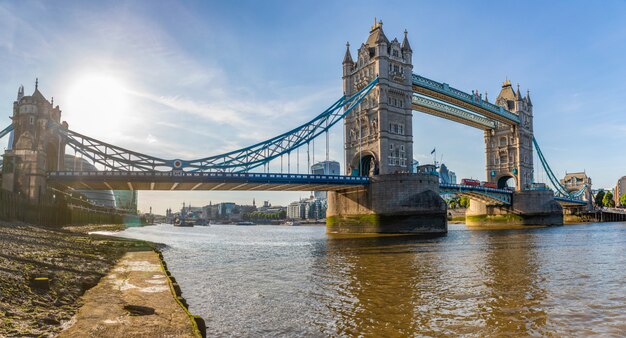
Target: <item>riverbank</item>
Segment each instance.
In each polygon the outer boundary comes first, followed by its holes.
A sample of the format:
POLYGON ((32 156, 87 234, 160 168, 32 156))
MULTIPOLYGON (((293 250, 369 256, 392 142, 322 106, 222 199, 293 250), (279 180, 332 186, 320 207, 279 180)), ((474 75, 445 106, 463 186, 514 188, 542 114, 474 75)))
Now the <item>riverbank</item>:
POLYGON ((181 298, 174 298, 177 291, 167 274, 159 254, 151 249, 137 252, 127 252, 107 276, 102 279, 98 285, 86 292, 82 299, 83 305, 67 330, 62 331, 59 337, 86 337, 95 335, 101 337, 197 337, 201 335, 194 319, 180 302, 181 298))
MULTIPOLYGON (((75 227, 71 229, 48 228, 12 222, 0 222, 0 336, 37 336, 50 337, 58 335, 63 329, 72 325, 74 316, 86 302, 81 297, 86 291, 97 285, 126 254, 138 251, 150 252, 158 258, 161 256, 153 251, 153 246, 147 242, 106 236, 88 235, 82 232, 100 230, 121 230, 124 226, 95 227, 75 227)), ((174 296, 169 295, 171 301, 178 303, 174 296)), ((184 320, 185 325, 189 325, 189 320, 184 320)))

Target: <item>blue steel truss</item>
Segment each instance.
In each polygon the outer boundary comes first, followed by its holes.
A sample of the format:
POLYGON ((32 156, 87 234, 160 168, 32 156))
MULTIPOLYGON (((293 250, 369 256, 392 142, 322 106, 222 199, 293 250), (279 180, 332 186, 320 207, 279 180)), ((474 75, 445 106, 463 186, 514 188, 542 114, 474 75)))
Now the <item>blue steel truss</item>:
POLYGON ((11 124, 5 128, 1 131, 0 132, 0 139, 7 135, 8 134, 14 129, 13 124, 11 124))
POLYGON ((432 90, 436 92, 459 100, 472 105, 486 110, 501 117, 505 120, 515 124, 520 124, 519 116, 501 107, 481 99, 477 95, 472 95, 452 87, 445 83, 441 83, 416 74, 412 74, 412 84, 416 86, 432 90))
POLYGON ((536 150, 541 163, 551 183, 555 190, 555 199, 559 198, 563 200, 576 200, 580 201, 588 187, 586 184, 579 190, 575 192, 570 193, 560 182, 550 167, 541 150, 536 139, 533 136, 533 143, 536 150))
POLYGON ((476 186, 457 184, 440 183, 440 194, 450 194, 467 195, 472 197, 479 198, 492 205, 510 205, 511 201, 512 191, 504 189, 495 189, 482 186, 476 186))
POLYGON ((229 172, 247 172, 252 169, 267 164, 272 160, 289 153, 307 144, 339 122, 361 102, 378 83, 378 76, 357 93, 350 97, 343 96, 327 109, 312 120, 298 127, 280 135, 254 145, 219 155, 192 160, 175 159, 171 160, 164 159, 135 152, 97 140, 70 130, 59 129, 66 135, 67 145, 82 156, 113 171, 155 171, 182 170, 193 172, 212 172, 216 171, 229 172))

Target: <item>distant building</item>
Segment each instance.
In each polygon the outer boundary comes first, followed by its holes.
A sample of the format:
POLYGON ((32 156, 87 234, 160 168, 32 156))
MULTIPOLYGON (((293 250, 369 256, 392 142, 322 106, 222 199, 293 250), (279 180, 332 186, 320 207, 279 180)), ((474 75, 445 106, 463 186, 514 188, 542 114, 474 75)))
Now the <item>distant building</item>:
POLYGON ((415 160, 413 160, 411 166, 411 173, 417 173, 417 169, 419 166, 419 161, 415 160))
POLYGON ((449 175, 450 183, 453 184, 457 184, 457 178, 455 172, 449 171, 449 175))
MULTIPOLYGON (((339 162, 335 161, 324 161, 311 165, 311 173, 314 175, 340 175, 340 166, 339 162)), ((327 191, 317 191, 313 193, 317 199, 327 199, 327 191)))
POLYGON ((213 205, 210 201, 209 205, 203 206, 202 209, 202 218, 206 220, 214 220, 218 218, 218 206, 217 204, 213 205))
POLYGON ((453 172, 448 170, 447 166, 446 165, 442 163, 438 171, 440 179, 440 183, 451 184, 456 184, 456 174, 453 172))
POLYGON ((559 181, 566 189, 569 193, 577 192, 584 188, 586 184, 587 188, 583 196, 583 200, 593 202, 593 197, 591 192, 592 186, 592 182, 591 178, 587 176, 585 172, 576 172, 572 173, 566 173, 565 177, 559 181))
POLYGON ((289 204, 287 208, 287 218, 290 219, 302 219, 306 218, 306 203, 301 200, 302 201, 295 201, 289 204))
POLYGON ((116 208, 121 209, 128 210, 132 212, 137 212, 137 208, 138 192, 134 190, 117 190, 113 191, 115 199, 116 208))
MULTIPOLYGON (((113 191, 109 190, 76 190, 76 192, 82 195, 90 201, 91 203, 108 207, 117 207, 113 191)), ((64 170, 69 171, 97 171, 98 169, 84 158, 77 157, 72 155, 66 154, 64 157, 64 170)), ((136 206, 134 210, 136 211, 136 206)))
POLYGON ((626 194, 626 176, 623 176, 617 181, 616 186, 614 190, 614 197, 615 205, 617 206, 626 207, 626 205, 622 205, 620 201, 620 199, 621 195, 626 194))
POLYGON ((287 219, 322 219, 326 217, 327 203, 325 199, 319 199, 312 196, 308 199, 303 199, 290 203, 287 208, 287 219))
POLYGON ((217 204, 217 208, 218 218, 223 219, 230 219, 232 218, 235 211, 236 204, 231 202, 224 202, 217 204))

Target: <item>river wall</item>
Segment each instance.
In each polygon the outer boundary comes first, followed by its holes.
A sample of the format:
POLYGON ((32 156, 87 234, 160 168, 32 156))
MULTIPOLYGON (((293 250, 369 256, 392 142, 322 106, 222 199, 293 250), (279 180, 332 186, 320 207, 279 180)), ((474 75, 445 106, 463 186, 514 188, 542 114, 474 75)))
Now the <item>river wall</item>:
POLYGON ((130 217, 139 218, 135 215, 129 215, 117 212, 115 209, 103 207, 95 206, 85 201, 73 199, 70 202, 66 196, 53 194, 42 198, 38 203, 34 204, 27 199, 15 193, 5 190, 0 189, 0 220, 11 221, 18 221, 30 224, 54 226, 89 224, 118 224, 122 223, 130 217))

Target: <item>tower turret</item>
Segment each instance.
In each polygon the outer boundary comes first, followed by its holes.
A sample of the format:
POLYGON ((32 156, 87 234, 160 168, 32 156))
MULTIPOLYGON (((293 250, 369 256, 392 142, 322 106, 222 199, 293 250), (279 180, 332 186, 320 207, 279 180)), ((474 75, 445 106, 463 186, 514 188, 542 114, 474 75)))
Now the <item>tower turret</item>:
POLYGON ((408 38, 408 32, 405 28, 404 34, 404 38, 402 44, 402 48, 401 48, 403 56, 404 59, 409 61, 412 60, 412 51, 408 38))
POLYGON ((24 87, 20 86, 16 100, 13 105, 13 114, 11 118, 14 128, 11 143, 4 155, 5 168, 2 179, 2 188, 6 190, 16 192, 28 197, 33 202, 41 201, 46 192, 46 172, 63 170, 65 142, 58 129, 67 127, 67 123, 60 123, 60 116, 61 112, 58 106, 54 108, 38 89, 38 79, 36 79, 34 93, 29 96, 24 96, 24 87))

